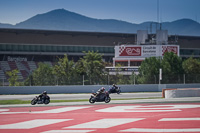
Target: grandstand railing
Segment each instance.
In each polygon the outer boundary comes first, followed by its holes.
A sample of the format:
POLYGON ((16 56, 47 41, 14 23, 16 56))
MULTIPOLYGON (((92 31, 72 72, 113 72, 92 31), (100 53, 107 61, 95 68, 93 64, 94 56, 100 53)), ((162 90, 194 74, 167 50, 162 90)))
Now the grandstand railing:
POLYGON ((62 45, 47 45, 41 44, 43 45, 23 44, 0 44, 0 52, 8 54, 10 52, 14 52, 23 54, 23 52, 27 54, 33 54, 34 52, 45 53, 52 54, 57 53, 55 54, 64 53, 82 53, 84 51, 93 51, 110 55, 114 55, 114 47, 110 46, 80 46, 62 45))

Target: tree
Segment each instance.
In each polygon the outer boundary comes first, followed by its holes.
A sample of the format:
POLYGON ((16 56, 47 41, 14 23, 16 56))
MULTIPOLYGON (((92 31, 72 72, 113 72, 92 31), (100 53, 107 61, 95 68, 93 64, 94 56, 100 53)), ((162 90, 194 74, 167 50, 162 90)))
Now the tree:
POLYGON ((139 68, 139 75, 137 77, 138 83, 146 84, 150 84, 155 83, 155 80, 158 79, 159 71, 161 65, 160 64, 160 59, 159 59, 155 57, 152 57, 148 58, 144 58, 146 59, 142 62, 140 67, 139 68))
POLYGON ((161 65, 162 67, 163 78, 162 81, 164 83, 175 83, 182 82, 180 81, 182 76, 181 76, 183 73, 182 63, 182 59, 172 52, 168 52, 164 54, 161 65))
POLYGON ((52 72, 52 69, 48 64, 42 63, 37 64, 40 66, 34 71, 32 76, 34 85, 40 85, 38 86, 47 85, 53 85, 55 84, 55 80, 52 72))
POLYGON ((133 71, 131 75, 130 74, 130 78, 129 82, 132 84, 137 84, 137 76, 134 71, 133 71))
POLYGON ((196 59, 194 59, 192 57, 188 58, 188 59, 184 61, 182 65, 185 73, 188 74, 200 74, 200 61, 196 59))
POLYGON ((33 74, 31 72, 28 77, 25 79, 24 84, 26 86, 33 86, 34 84, 33 78, 33 74))
POLYGON ((185 82, 190 83, 199 83, 200 79, 200 61, 196 59, 194 59, 192 57, 188 58, 188 59, 184 61, 182 65, 185 73, 185 80, 186 78, 185 82))
POLYGON ((105 66, 103 60, 102 61, 102 56, 97 52, 92 51, 88 51, 88 53, 84 52, 85 54, 86 55, 82 58, 81 59, 82 65, 83 63, 84 71, 81 72, 85 72, 89 79, 90 84, 99 84, 101 82, 103 73, 104 73, 105 66))
POLYGON ((73 78, 71 77, 73 77, 75 73, 75 69, 74 65, 75 65, 74 61, 69 61, 68 56, 67 58, 67 54, 66 56, 65 54, 63 58, 59 58, 59 60, 57 64, 53 67, 53 74, 55 75, 59 85, 63 85, 70 84, 73 78))
POLYGON ((74 76, 73 76, 76 82, 76 84, 80 84, 79 85, 83 84, 83 80, 85 85, 86 82, 86 85, 88 81, 87 78, 88 80, 86 72, 84 65, 83 61, 84 62, 85 61, 81 58, 82 59, 78 60, 79 61, 75 63, 75 71, 74 76))
POLYGON ((14 69, 14 70, 6 72, 6 73, 9 77, 8 82, 9 80, 9 86, 19 86, 19 82, 17 81, 19 77, 18 77, 17 73, 19 73, 19 70, 18 69, 14 69))

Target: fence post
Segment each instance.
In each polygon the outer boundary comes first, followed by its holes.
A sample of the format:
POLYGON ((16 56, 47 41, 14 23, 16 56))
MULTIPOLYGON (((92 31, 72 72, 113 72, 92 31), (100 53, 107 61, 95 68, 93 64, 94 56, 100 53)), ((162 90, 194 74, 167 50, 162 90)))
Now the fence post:
POLYGON ((162 69, 160 67, 159 72, 159 85, 161 83, 162 77, 162 69))
POLYGON ((108 86, 109 84, 109 72, 108 74, 108 86))
POLYGON ((83 87, 84 85, 84 74, 83 76, 83 87))

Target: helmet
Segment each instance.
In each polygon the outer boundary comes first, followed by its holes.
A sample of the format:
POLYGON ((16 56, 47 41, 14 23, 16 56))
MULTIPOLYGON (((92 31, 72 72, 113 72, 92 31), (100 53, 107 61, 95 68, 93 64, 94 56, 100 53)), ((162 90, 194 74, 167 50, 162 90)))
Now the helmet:
POLYGON ((44 91, 43 94, 47 94, 47 91, 44 91))
POLYGON ((103 87, 102 86, 101 91, 104 91, 106 89, 103 87))
POLYGON ((115 86, 115 84, 112 85, 115 86))

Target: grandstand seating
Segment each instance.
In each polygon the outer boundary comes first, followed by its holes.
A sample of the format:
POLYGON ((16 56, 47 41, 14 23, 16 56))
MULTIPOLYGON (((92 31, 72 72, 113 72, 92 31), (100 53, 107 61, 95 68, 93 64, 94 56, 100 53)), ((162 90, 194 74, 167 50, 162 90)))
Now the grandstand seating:
POLYGON ((10 65, 11 70, 18 69, 16 63, 17 62, 12 61, 8 61, 9 67, 10 65))
POLYGON ((5 79, 5 75, 3 71, 4 70, 0 70, 0 79, 5 79))
POLYGON ((22 76, 25 80, 28 76, 30 74, 25 70, 20 70, 22 76))
POLYGON ((33 61, 29 61, 27 62, 30 69, 30 71, 35 71, 33 70, 37 69, 37 66, 35 62, 33 61))
POLYGON ((45 61, 44 63, 49 65, 50 67, 54 66, 51 64, 53 63, 49 61, 45 61))
POLYGON ((2 70, 7 71, 7 70, 11 70, 11 69, 7 61, 1 61, 0 65, 2 70))
MULTIPOLYGON (((36 69, 38 68, 38 63, 40 62, 30 61, 16 61, 18 62, 12 61, 0 61, 0 79, 6 79, 8 78, 6 74, 7 71, 12 71, 10 70, 18 69, 19 71, 19 73, 17 74, 19 77, 19 79, 26 79, 29 75, 32 72, 36 69)), ((46 61, 42 63, 48 64, 51 68, 53 65, 53 63, 49 61, 46 61)))
POLYGON ((29 70, 30 70, 30 68, 27 61, 22 61, 21 63, 29 70))

